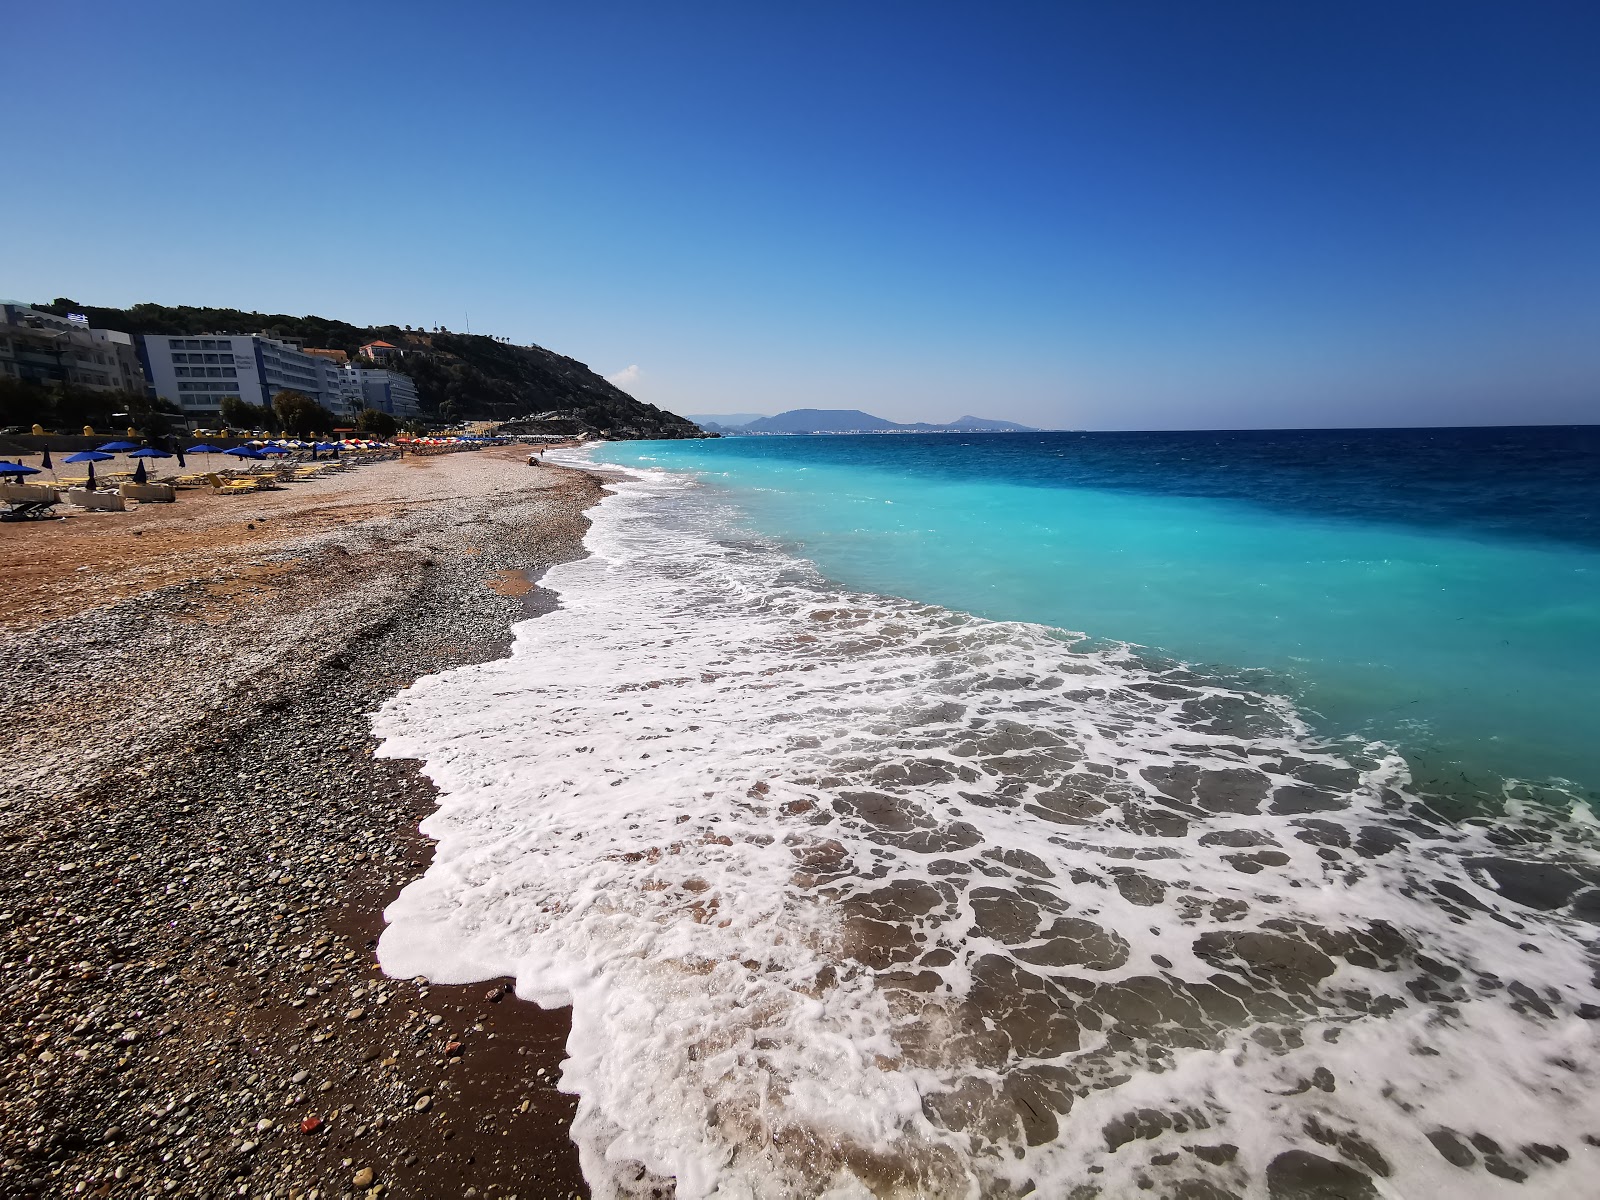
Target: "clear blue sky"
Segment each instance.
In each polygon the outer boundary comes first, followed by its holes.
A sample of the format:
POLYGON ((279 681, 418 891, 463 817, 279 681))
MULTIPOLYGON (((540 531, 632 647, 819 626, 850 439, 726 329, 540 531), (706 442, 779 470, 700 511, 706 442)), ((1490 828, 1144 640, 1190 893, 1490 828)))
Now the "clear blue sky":
POLYGON ((206 304, 461 328, 536 341, 626 378, 633 393, 682 413, 856 406, 896 419, 941 419, 969 413, 1064 427, 1140 428, 1600 421, 1600 4, 1549 2, 918 4, 112 4, 10 4, 0 18, 1 152, 10 210, 0 248, 0 296, 206 304))

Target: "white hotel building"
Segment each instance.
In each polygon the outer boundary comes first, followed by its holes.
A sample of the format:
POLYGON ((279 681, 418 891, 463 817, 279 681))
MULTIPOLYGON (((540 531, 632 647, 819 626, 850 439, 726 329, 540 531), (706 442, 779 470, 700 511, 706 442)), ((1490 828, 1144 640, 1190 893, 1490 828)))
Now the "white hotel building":
POLYGON ((374 407, 403 418, 420 413, 415 386, 408 377, 384 370, 358 370, 306 352, 291 344, 264 336, 214 334, 201 336, 144 335, 140 340, 140 357, 146 376, 158 396, 178 404, 186 416, 203 424, 217 421, 222 400, 232 397, 253 405, 268 406, 279 392, 292 389, 310 397, 340 417, 353 417, 365 407, 374 407))

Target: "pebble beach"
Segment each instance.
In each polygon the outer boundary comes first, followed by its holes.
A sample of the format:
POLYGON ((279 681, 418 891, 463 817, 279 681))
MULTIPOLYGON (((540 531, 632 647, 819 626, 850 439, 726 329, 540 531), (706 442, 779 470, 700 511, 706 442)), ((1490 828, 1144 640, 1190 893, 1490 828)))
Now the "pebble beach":
POLYGON ((381 463, 246 498, 184 494, 177 504, 0 528, 0 549, 12 581, 0 627, 7 670, 6 786, 0 808, 0 1019, 6 1059, 0 1097, 0 1195, 345 1197, 586 1195, 567 1130, 576 1099, 557 1090, 568 1016, 514 1000, 503 981, 453 988, 384 977, 373 958, 384 906, 427 867, 432 848, 415 827, 434 807, 434 790, 410 762, 374 758, 369 713, 421 675, 505 653, 512 624, 556 602, 536 584, 545 567, 583 554, 584 509, 603 493, 595 476, 554 466, 528 468, 525 453, 509 448, 381 463))

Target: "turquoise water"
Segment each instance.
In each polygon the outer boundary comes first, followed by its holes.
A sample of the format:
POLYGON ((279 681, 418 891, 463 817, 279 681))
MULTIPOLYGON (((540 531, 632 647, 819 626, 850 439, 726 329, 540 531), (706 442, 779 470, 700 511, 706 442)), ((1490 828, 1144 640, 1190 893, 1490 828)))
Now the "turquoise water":
POLYGON ((1027 435, 722 439, 718 441, 608 444, 597 453, 604 462, 690 472, 733 497, 758 531, 784 541, 840 583, 1000 619, 1027 620, 1148 647, 1231 679, 1256 671, 1255 685, 1293 695, 1320 733, 1386 740, 1406 753, 1421 780, 1449 781, 1462 774, 1572 780, 1588 791, 1600 786, 1600 532, 1595 526, 1596 457, 1589 432, 1401 431, 1358 434, 1027 435))

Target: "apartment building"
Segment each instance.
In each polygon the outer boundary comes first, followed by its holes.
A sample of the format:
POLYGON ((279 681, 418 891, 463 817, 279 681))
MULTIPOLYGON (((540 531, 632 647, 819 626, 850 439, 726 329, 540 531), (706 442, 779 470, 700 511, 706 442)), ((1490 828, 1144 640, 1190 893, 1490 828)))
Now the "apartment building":
POLYGON ((327 357, 327 352, 307 351, 318 355, 321 363, 323 382, 323 405, 338 416, 353 418, 368 406, 364 389, 356 371, 347 365, 342 365, 336 360, 327 357))
POLYGON ((0 302, 0 377, 26 381, 46 386, 63 384, 98 391, 146 392, 146 380, 133 338, 124 332, 91 328, 84 317, 72 314, 63 317, 15 302, 0 302))
POLYGON ((416 416, 421 412, 418 394, 414 383, 409 376, 391 370, 350 367, 346 372, 358 380, 364 399, 363 407, 370 407, 400 418, 416 416))
POLYGON ((338 413, 342 394, 331 374, 339 371, 337 365, 283 341, 261 335, 214 334, 199 336, 144 335, 138 342, 145 373, 157 394, 180 405, 185 414, 203 422, 214 420, 224 399, 233 398, 266 407, 278 393, 287 390, 299 391, 338 413))

